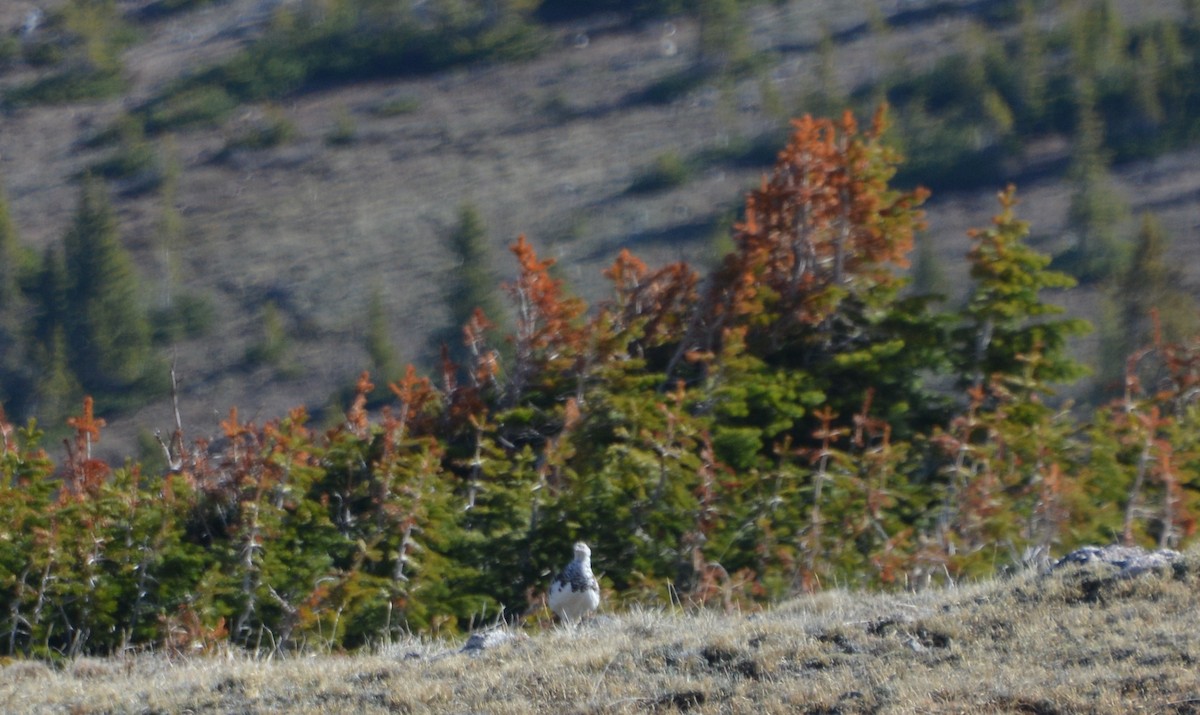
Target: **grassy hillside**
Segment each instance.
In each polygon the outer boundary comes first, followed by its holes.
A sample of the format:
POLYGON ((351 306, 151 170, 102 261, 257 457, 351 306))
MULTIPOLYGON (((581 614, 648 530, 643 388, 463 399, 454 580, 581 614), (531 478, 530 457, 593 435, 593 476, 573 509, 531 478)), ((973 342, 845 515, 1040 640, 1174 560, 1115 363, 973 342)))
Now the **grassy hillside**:
POLYGON ((187 657, 165 652, 134 653, 110 660, 80 659, 55 668, 38 663, 12 662, 0 667, 0 710, 35 713, 234 712, 593 713, 676 712, 703 713, 1195 713, 1200 705, 1194 670, 1200 651, 1193 615, 1200 575, 1200 554, 1192 550, 1167 570, 1123 579, 1109 566, 1068 567, 1043 576, 1030 571, 999 580, 913 593, 882 595, 835 591, 795 600, 763 612, 726 614, 680 607, 601 615, 579 628, 532 629, 490 649, 461 653, 459 642, 416 640, 381 645, 373 655, 323 654, 315 643, 312 655, 250 658, 239 652, 187 657))
MULTIPOLYGON (((64 95, 58 66, 20 58, 20 28, 36 5, 50 16, 65 3, 16 0, 0 9, 9 54, 0 67, 0 89, 8 97, 0 140, 0 171, 27 264, 61 241, 79 197, 77 179, 86 169, 108 176, 123 244, 136 262, 144 308, 173 322, 157 332, 158 374, 175 361, 185 424, 195 432, 216 432, 216 417, 235 404, 258 419, 280 415, 297 403, 316 408, 341 400, 358 371, 373 367, 368 308, 377 297, 385 316, 374 332, 392 345, 397 361, 431 365, 450 325, 447 290, 459 265, 449 240, 463 205, 476 208, 484 226, 490 274, 497 284, 515 271, 505 248, 523 231, 585 298, 599 291, 602 270, 624 246, 654 265, 682 258, 701 265, 716 253, 743 193, 769 164, 789 116, 823 108, 814 95, 871 93, 901 57, 914 72, 932 68, 940 56, 971 50, 974 27, 991 27, 1001 39, 1014 33, 1007 2, 862 3, 806 2, 752 4, 745 15, 746 70, 711 76, 693 74, 702 53, 701 27, 684 15, 627 22, 606 14, 547 26, 536 57, 356 79, 319 75, 277 95, 231 83, 230 62, 262 44, 272 30, 272 4, 242 0, 183 3, 128 0, 114 4, 123 22, 90 66, 95 97, 64 95), (229 103, 201 91, 199 108, 221 110, 209 122, 166 128, 152 120, 164 97, 178 97, 182 78, 223 76, 229 103), (142 129, 128 122, 130 115, 147 120, 142 129), (119 65, 117 86, 105 68, 119 65)), ((1175 241, 1171 256, 1188 266, 1194 202, 1200 182, 1192 152, 1185 150, 1118 166, 1112 180, 1133 210, 1154 209, 1175 241)), ((1070 187, 1062 181, 1070 139, 1051 132, 1004 161, 995 178, 1020 180, 1025 215, 1047 251, 1066 251, 1070 187)), ((962 280, 966 228, 987 221, 997 186, 959 187, 944 181, 930 204, 929 235, 951 287, 962 280)), ((112 427, 101 449, 116 457, 136 452, 136 438, 174 422, 160 375, 157 394, 141 410, 116 414, 114 400, 98 400, 112 427)), ((1129 27, 1180 15, 1178 2, 1117 3, 1129 27)), ((1099 293, 1090 288, 1065 298, 1075 312, 1096 317, 1099 293)), ((1055 10, 1037 6, 1047 28, 1064 21, 1055 10)), ((1095 354, 1095 342, 1080 344, 1082 354, 1095 354)))

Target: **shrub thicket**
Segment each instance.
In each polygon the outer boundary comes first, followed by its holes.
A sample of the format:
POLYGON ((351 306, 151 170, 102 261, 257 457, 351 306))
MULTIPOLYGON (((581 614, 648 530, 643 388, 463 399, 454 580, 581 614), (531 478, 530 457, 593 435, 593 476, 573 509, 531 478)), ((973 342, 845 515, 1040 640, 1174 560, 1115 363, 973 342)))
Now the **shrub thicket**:
POLYGON ((773 173, 749 196, 729 254, 704 278, 684 263, 653 270, 625 251, 606 272, 612 293, 592 310, 568 294, 523 236, 512 247, 519 269, 506 290, 517 308, 511 333, 502 338, 480 310, 464 325, 461 365, 445 358, 436 382, 409 368, 388 386, 393 399, 373 413, 367 408, 375 387, 364 373, 342 423, 324 433, 313 429, 301 409, 260 426, 242 421, 232 409, 217 441, 189 440, 180 425, 160 440, 165 470, 110 466, 93 456, 103 425, 86 399, 62 463, 51 462, 36 424, 0 428, 0 623, 0 652, 54 657, 151 644, 192 653, 227 641, 254 649, 359 646, 395 630, 444 631, 495 617, 538 614, 538 591, 576 538, 589 540, 611 604, 672 599, 750 607, 756 602, 833 584, 896 587, 987 572, 1031 552, 1113 539, 1176 547, 1195 533, 1199 346, 1155 343, 1131 357, 1124 396, 1083 422, 1054 404, 1053 389, 1080 375, 1065 342, 1085 326, 1060 317, 1042 293, 1071 284, 1030 247, 1010 188, 991 227, 972 233, 970 301, 960 310, 937 313, 930 298, 908 294, 900 272, 922 223, 923 192, 890 187, 899 158, 882 142, 883 114, 865 131, 848 114, 840 120, 799 119, 773 173))

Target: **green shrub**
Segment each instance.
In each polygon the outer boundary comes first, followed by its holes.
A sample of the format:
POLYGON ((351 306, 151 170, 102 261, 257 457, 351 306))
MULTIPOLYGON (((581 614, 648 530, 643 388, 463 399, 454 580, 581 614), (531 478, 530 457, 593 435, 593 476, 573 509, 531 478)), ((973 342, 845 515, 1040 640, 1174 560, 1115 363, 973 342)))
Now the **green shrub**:
POLYGON ((157 153, 152 144, 143 141, 135 144, 124 145, 118 148, 111 156, 92 165, 91 169, 92 173, 111 179, 129 178, 139 174, 154 173, 159 173, 158 158, 157 153))
POLYGON ((420 101, 416 97, 408 96, 403 96, 387 100, 375 106, 369 111, 376 116, 383 117, 392 117, 405 115, 414 113, 418 111, 420 107, 420 101))
POLYGON ((357 137, 357 127, 353 117, 348 110, 343 107, 337 114, 334 124, 325 137, 326 143, 335 146, 345 146, 353 143, 357 137))
POLYGON ((60 43, 51 41, 38 41, 25 44, 21 52, 23 60, 31 66, 41 68, 58 66, 65 60, 66 56, 65 48, 60 43))
POLYGON ((248 347, 244 355, 244 362, 248 367, 269 366, 278 368, 283 366, 285 358, 291 346, 291 341, 288 337, 282 314, 274 302, 268 302, 263 308, 261 320, 261 335, 257 342, 248 347))
POLYGON ((238 150, 259 150, 272 148, 285 144, 296 136, 296 128, 293 122, 278 111, 269 111, 264 118, 227 142, 224 148, 220 153, 219 158, 223 158, 238 150))
POLYGON ((0 70, 4 69, 10 66, 20 54, 21 50, 20 42, 15 36, 9 35, 0 35, 0 70))
POLYGON ((629 193, 648 193, 665 190, 681 186, 689 181, 692 174, 692 170, 688 163, 674 150, 658 155, 652 165, 639 174, 633 181, 628 190, 629 193))
POLYGON ((59 104, 83 100, 106 98, 116 96, 125 90, 127 84, 120 72, 105 70, 81 70, 64 71, 10 90, 5 95, 6 102, 17 105, 36 104, 59 104))
POLYGON ((168 344, 180 339, 201 337, 209 333, 216 320, 216 311, 211 302, 202 295, 192 294, 184 294, 176 297, 170 306, 152 311, 150 318, 153 341, 158 344, 168 344))
POLYGON ((539 108, 539 113, 545 115, 550 121, 563 122, 576 118, 580 113, 563 91, 555 90, 546 95, 538 102, 539 108))
POLYGON ((199 84, 192 86, 187 86, 166 94, 143 108, 140 112, 144 117, 147 131, 162 132, 194 126, 212 126, 224 119, 239 103, 222 87, 211 85, 199 84))
POLYGON ((711 74, 691 66, 657 80, 635 95, 632 100, 635 103, 659 105, 669 104, 681 98, 698 89, 711 79, 711 74))

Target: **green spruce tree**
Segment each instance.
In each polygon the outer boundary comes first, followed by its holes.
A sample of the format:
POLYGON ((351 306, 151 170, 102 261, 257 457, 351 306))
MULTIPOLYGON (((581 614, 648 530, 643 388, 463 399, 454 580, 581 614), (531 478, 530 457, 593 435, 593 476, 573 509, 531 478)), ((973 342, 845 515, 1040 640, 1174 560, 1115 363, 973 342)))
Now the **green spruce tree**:
POLYGON ((54 246, 46 248, 43 253, 35 281, 34 308, 31 330, 33 341, 30 358, 36 363, 39 359, 38 350, 48 350, 54 339, 56 332, 63 331, 66 311, 66 302, 65 271, 61 257, 54 246))
POLYGON ((503 325, 505 314, 499 296, 496 282, 491 273, 491 256, 488 248, 486 227, 478 209, 470 203, 460 205, 457 223, 450 237, 450 247, 455 264, 445 297, 450 313, 450 325, 438 336, 438 342, 447 345, 455 359, 465 359, 462 329, 471 319, 476 309, 480 309, 492 324, 503 325))
POLYGON ((121 245, 116 221, 105 186, 99 179, 89 176, 83 180, 78 209, 64 240, 65 284, 65 325, 68 341, 68 363, 88 392, 115 394, 126 391, 148 377, 154 365, 150 351, 150 334, 138 293, 138 280, 131 257, 121 245))
POLYGON ((367 309, 367 322, 365 336, 365 346, 371 361, 371 372, 378 378, 377 382, 384 386, 388 383, 401 377, 400 364, 390 337, 383 296, 380 288, 376 287, 371 292, 367 309))
POLYGON ((1095 79, 1120 69, 1127 57, 1126 47, 1127 41, 1126 32, 1120 21, 1120 15, 1112 0, 1094 0, 1082 4, 1071 21, 1068 30, 1076 76, 1095 79))
POLYGON ((1085 374, 1085 368, 1070 356, 1067 349, 1067 340, 1090 329, 1088 324, 1080 319, 1056 317, 1065 311, 1059 306, 1045 302, 1041 294, 1044 290, 1071 288, 1076 282, 1066 274, 1047 269, 1051 259, 1025 244, 1029 229, 1028 223, 1017 219, 1015 188, 1011 186, 999 195, 1002 211, 994 220, 991 229, 971 231, 972 247, 968 255, 972 285, 971 295, 960 315, 960 326, 953 331, 951 359, 961 384, 980 389, 995 380, 1019 382, 1021 395, 1034 399, 1052 392, 1052 384, 1070 382, 1085 374))
POLYGON ((696 63, 702 72, 718 75, 724 75, 734 72, 749 60, 751 52, 748 42, 748 28, 738 0, 698 0, 696 10, 699 27, 699 48, 696 63))
POLYGON ((20 386, 29 384, 24 372, 19 347, 20 329, 24 311, 18 284, 18 246, 15 228, 9 214, 9 207, 0 176, 0 407, 16 412, 21 412, 13 406, 24 397, 20 386))
POLYGON ((920 295, 946 297, 949 288, 941 258, 937 253, 932 237, 925 232, 916 234, 915 247, 911 278, 907 293, 914 295, 920 295))
POLYGON ((45 425, 61 427, 65 419, 78 404, 81 396, 79 382, 67 362, 66 317, 66 278, 62 259, 55 247, 47 247, 43 254, 35 283, 34 306, 30 332, 31 339, 28 351, 28 363, 34 366, 30 411, 45 425))
POLYGON ((1046 50, 1043 35, 1038 25, 1036 9, 1032 0, 1021 0, 1018 5, 1019 19, 1019 35, 1016 53, 1017 109, 1022 126, 1028 130, 1035 130, 1041 128, 1046 118, 1047 84, 1046 50))
POLYGON ((1181 271, 1167 258, 1170 240, 1158 219, 1153 214, 1145 213, 1142 217, 1131 262, 1125 272, 1118 277, 1113 298, 1113 330, 1109 331, 1102 350, 1101 385, 1110 384, 1121 379, 1124 373, 1126 360, 1133 352, 1149 345, 1159 336, 1168 343, 1181 343, 1197 334, 1198 325, 1196 304, 1189 294, 1180 288, 1183 283, 1181 271))
POLYGON ((180 258, 183 236, 183 219, 178 207, 179 181, 182 169, 175 143, 169 137, 164 143, 162 152, 163 176, 160 188, 161 212, 157 233, 162 278, 160 302, 163 308, 169 310, 174 307, 182 277, 182 267, 180 258))
POLYGON ((1 175, 0 177, 0 321, 3 321, 5 315, 14 310, 19 295, 18 276, 18 244, 16 230, 10 215, 9 205, 1 175))
POLYGON ((1096 108, 1096 90, 1093 82, 1085 77, 1077 79, 1077 117, 1069 174, 1073 189, 1068 214, 1069 229, 1075 238, 1075 245, 1068 254, 1065 266, 1078 279, 1085 282, 1103 281, 1120 274, 1127 259, 1127 248, 1122 245, 1119 232, 1128 215, 1128 208, 1113 183, 1109 171, 1109 158, 1106 152, 1103 121, 1096 108))
POLYGON ((834 116, 847 106, 847 99, 837 76, 837 46, 832 29, 827 23, 823 22, 821 26, 821 33, 818 45, 818 55, 816 73, 816 86, 812 92, 807 104, 811 106, 814 114, 834 116))

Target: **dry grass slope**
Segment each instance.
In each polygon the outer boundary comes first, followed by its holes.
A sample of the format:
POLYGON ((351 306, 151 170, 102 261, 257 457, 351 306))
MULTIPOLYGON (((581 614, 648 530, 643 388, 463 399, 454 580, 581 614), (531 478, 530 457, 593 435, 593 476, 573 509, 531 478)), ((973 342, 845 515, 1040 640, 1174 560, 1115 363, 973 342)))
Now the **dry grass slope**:
POLYGON ((0 671, 0 712, 141 713, 176 712, 237 713, 291 712, 434 713, 629 713, 685 711, 691 713, 940 713, 963 712, 1061 713, 1200 713, 1200 638, 1195 627, 1195 606, 1200 588, 1200 551, 1194 550, 1165 571, 1122 580, 1110 566, 1070 567, 1045 576, 1030 572, 995 581, 921 593, 888 595, 830 592, 799 599, 763 613, 725 615, 644 610, 597 618, 578 629, 558 628, 468 654, 444 642, 414 641, 381 648, 374 655, 289 657, 261 661, 237 656, 177 660, 151 655, 104 661, 79 660, 58 669, 29 662, 10 663, 0 671))

